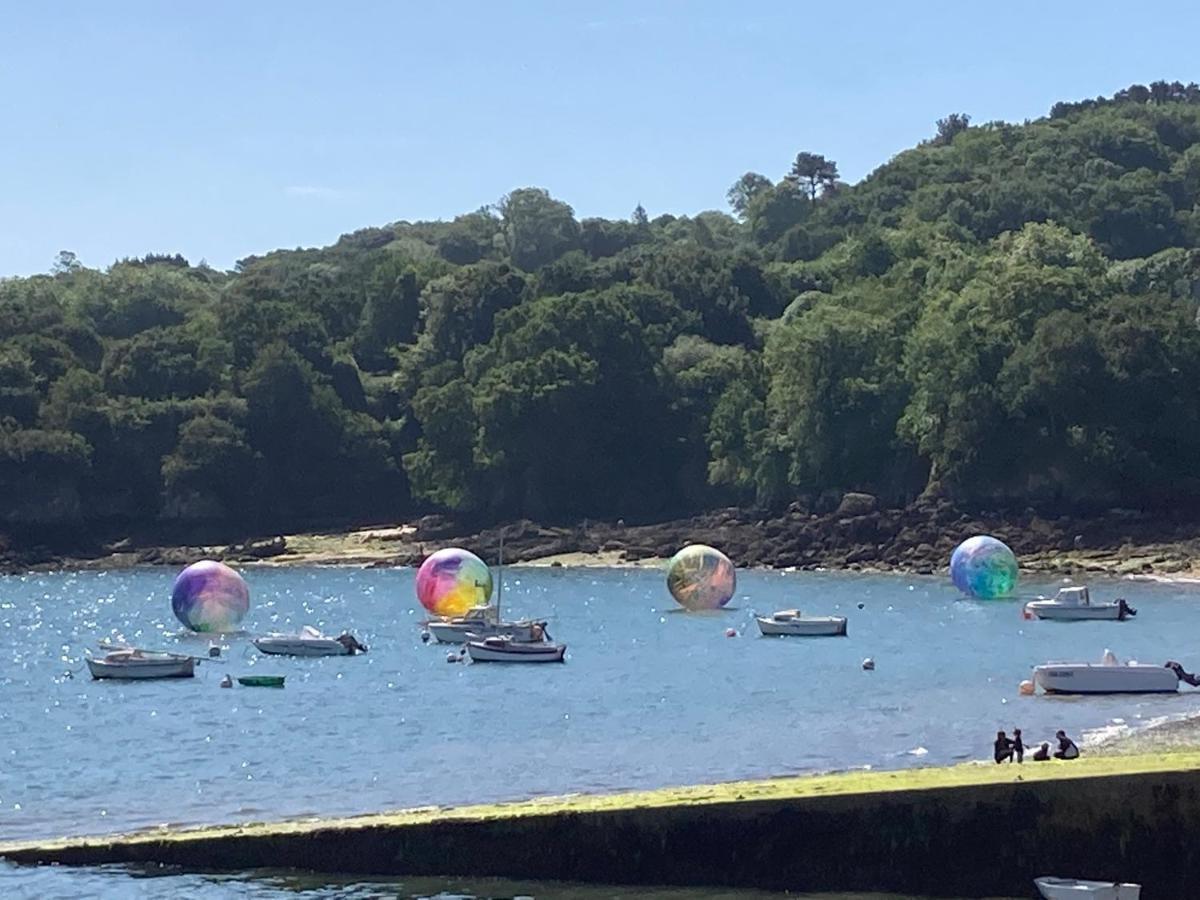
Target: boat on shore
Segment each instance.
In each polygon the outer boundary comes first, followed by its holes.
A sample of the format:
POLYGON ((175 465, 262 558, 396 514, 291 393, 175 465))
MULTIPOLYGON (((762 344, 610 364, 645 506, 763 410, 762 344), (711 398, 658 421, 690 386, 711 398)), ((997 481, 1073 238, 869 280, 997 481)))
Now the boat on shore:
POLYGON ((367 647, 347 632, 335 638, 325 635, 311 625, 305 625, 298 634, 273 633, 255 639, 251 642, 263 654, 307 657, 341 656, 367 652, 367 647))
POLYGON ((795 609, 778 611, 768 617, 755 616, 761 633, 765 636, 789 635, 794 636, 847 636, 847 618, 838 616, 807 616, 795 609))
POLYGON ((1108 694, 1177 693, 1181 681, 1194 685, 1200 683, 1200 679, 1184 670, 1180 664, 1172 661, 1162 665, 1145 664, 1132 661, 1121 664, 1111 652, 1106 649, 1102 663, 1051 663, 1034 666, 1032 683, 1048 694, 1108 694))
POLYGON ((1035 879, 1035 885, 1044 900, 1140 900, 1141 885, 1134 883, 1111 882, 1062 878, 1051 876, 1043 876, 1035 879))
POLYGON ((1122 621, 1137 614, 1136 610, 1129 606, 1123 597, 1109 603, 1092 603, 1087 586, 1073 586, 1060 589, 1054 598, 1039 597, 1025 604, 1024 611, 1027 618, 1064 621, 1078 621, 1101 620, 1122 621))
POLYGON ((515 641, 506 636, 490 636, 466 641, 465 645, 468 655, 473 662, 534 663, 565 662, 566 645, 546 641, 538 642, 515 641))
POLYGON ((130 647, 110 650, 102 658, 88 657, 86 662, 93 679, 141 680, 194 677, 196 658, 191 656, 162 652, 148 651, 130 647))

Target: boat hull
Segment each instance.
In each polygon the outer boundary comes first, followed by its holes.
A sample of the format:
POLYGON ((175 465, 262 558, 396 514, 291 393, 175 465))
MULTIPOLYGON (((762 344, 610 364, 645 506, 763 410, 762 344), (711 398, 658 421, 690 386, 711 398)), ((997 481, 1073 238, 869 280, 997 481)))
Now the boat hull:
POLYGON ((1109 604, 1085 606, 1075 606, 1037 601, 1030 601, 1025 608, 1040 620, 1069 621, 1123 621, 1119 604, 1109 604))
POLYGON ((820 617, 786 620, 779 620, 769 617, 756 617, 760 632, 765 636, 802 636, 806 637, 829 636, 847 636, 847 619, 843 617, 820 617))
POLYGON ((442 643, 461 644, 468 640, 468 634, 480 637, 499 636, 507 636, 518 642, 534 642, 542 640, 541 634, 535 634, 535 623, 500 623, 477 621, 473 622, 428 622, 427 629, 436 641, 442 643))
POLYGON ((135 662, 109 662, 90 658, 86 660, 93 679, 134 680, 145 680, 175 678, 189 678, 194 677, 195 660, 191 658, 156 660, 139 660, 135 662))
POLYGON ((1178 692, 1179 678, 1173 671, 1161 666, 1139 665, 1050 664, 1035 667, 1033 680, 1036 686, 1040 687, 1047 693, 1064 694, 1174 693, 1178 692))
POLYGON ((1141 886, 1137 884, 1079 880, 1045 876, 1035 879, 1035 885, 1045 900, 1140 900, 1141 886))
POLYGON ((260 638, 253 641, 254 646, 263 654, 302 657, 349 656, 349 649, 335 639, 308 639, 279 637, 281 638, 260 638))
POLYGON ((473 662, 524 663, 560 663, 565 661, 566 645, 550 645, 538 647, 532 644, 524 644, 520 647, 530 649, 515 649, 511 647, 500 648, 487 646, 484 642, 471 641, 466 643, 467 652, 473 662))

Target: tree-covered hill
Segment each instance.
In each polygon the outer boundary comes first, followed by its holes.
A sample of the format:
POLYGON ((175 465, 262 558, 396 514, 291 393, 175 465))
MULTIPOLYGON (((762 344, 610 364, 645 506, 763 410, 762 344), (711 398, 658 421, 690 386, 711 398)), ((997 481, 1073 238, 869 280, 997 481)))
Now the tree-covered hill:
POLYGON ((943 118, 929 141, 902 153, 855 186, 839 182, 836 163, 808 150, 781 164, 779 178, 747 172, 729 190, 730 213, 650 217, 639 205, 628 220, 577 219, 570 206, 533 187, 449 222, 397 223, 344 235, 334 246, 249 257, 228 273, 158 254, 89 270, 65 252, 48 275, 0 280, 0 523, 11 538, 176 523, 240 530, 400 517, 437 508, 489 518, 659 517, 732 503, 782 505, 795 498, 859 489, 899 502, 933 490, 966 505, 1185 506, 1200 498, 1200 87, 1158 83, 1093 101, 1056 105, 1048 117, 1021 125, 943 118))

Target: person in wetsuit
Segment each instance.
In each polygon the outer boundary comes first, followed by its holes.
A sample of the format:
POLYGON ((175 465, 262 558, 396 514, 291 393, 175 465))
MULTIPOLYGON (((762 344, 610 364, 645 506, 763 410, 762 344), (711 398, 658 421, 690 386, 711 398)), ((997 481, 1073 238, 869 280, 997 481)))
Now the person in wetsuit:
POLYGON ((994 760, 998 765, 1006 760, 1011 762, 1013 755, 1013 745, 1006 735, 1004 731, 998 731, 996 739, 994 743, 994 760))
POLYGON ((1054 758, 1064 760, 1072 760, 1079 757, 1079 750, 1075 743, 1068 737, 1064 731, 1060 730, 1055 734, 1059 745, 1057 750, 1053 753, 1054 758))

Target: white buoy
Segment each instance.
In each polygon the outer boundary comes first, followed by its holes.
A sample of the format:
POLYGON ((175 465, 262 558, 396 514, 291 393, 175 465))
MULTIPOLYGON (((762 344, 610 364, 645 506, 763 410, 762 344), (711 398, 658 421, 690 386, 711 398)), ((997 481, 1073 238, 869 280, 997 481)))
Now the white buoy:
POLYGON ((1029 696, 1035 694, 1035 686, 1033 680, 1022 680, 1019 685, 1019 694, 1023 696, 1029 696))
POLYGON ((866 671, 873 671, 875 668, 875 663, 873 658, 868 657, 863 660, 862 665, 862 669, 866 671))

